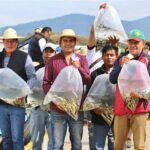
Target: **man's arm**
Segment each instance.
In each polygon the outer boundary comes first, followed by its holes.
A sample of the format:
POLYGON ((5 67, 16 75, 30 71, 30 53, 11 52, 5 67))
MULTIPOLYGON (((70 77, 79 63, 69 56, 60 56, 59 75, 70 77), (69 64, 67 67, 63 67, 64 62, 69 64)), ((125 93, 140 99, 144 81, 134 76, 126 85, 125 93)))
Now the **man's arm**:
POLYGON ((116 61, 113 67, 113 69, 110 74, 109 77, 109 79, 112 84, 116 84, 118 79, 118 77, 122 67, 121 66, 119 60, 120 62, 120 56, 116 61))
POLYGON ((52 72, 52 61, 49 61, 45 67, 45 71, 43 81, 43 89, 45 94, 47 94, 47 93, 49 90, 52 84, 53 75, 52 72))
POLYGON ((46 40, 43 38, 42 37, 39 41, 39 46, 42 53, 43 53, 44 48, 46 44, 46 40))
POLYGON ((34 66, 33 66, 31 57, 28 55, 26 61, 25 65, 25 69, 27 77, 27 83, 31 89, 32 89, 36 81, 36 75, 34 66))
POLYGON ((94 31, 95 33, 94 29, 94 25, 92 24, 89 37, 88 42, 88 44, 87 45, 89 50, 95 47, 96 43, 95 39, 95 35, 94 31))

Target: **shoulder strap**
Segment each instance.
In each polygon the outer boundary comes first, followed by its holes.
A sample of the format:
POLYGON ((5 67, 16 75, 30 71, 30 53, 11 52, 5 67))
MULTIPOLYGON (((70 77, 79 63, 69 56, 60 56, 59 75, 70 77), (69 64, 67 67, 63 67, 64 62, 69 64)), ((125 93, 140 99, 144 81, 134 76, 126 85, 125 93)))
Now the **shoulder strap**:
POLYGON ((97 59, 89 66, 89 70, 90 69, 95 65, 102 60, 102 57, 101 57, 97 59))

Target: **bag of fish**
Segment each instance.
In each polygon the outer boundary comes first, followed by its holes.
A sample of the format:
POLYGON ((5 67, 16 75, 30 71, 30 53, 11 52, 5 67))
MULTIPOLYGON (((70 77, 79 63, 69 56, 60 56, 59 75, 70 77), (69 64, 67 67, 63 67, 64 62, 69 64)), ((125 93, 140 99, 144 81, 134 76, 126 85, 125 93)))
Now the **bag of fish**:
POLYGON ((113 120, 114 115, 113 114, 115 97, 116 93, 116 89, 115 85, 110 83, 109 78, 109 74, 104 74, 97 76, 89 91, 89 92, 84 102, 83 107, 83 111, 92 110, 98 108, 102 109, 104 111, 101 115, 108 124, 108 125, 112 125, 111 124, 113 120))
POLYGON ((42 86, 43 82, 44 73, 45 67, 41 68, 36 72, 36 75, 37 79, 35 84, 32 90, 32 93, 28 95, 27 100, 28 105, 31 107, 33 107, 42 106, 44 99, 45 96, 43 90, 42 86))
POLYGON ((150 79, 149 74, 147 70, 147 68, 145 64, 136 60, 131 60, 131 61, 124 65, 119 75, 118 80, 118 86, 123 99, 125 101, 126 105, 131 111, 135 111, 137 105, 139 101, 139 99, 134 99, 136 98, 132 96, 132 93, 134 93, 142 100, 149 100, 150 98, 150 79))
POLYGON ((7 103, 15 106, 26 107, 25 104, 26 103, 18 103, 18 100, 19 98, 27 96, 27 95, 32 92, 31 91, 29 87, 26 82, 15 73, 15 72, 8 68, 2 68, 4 69, 0 69, 0 99, 6 102, 7 103))
POLYGON ((67 113, 73 118, 77 121, 79 109, 83 91, 83 85, 81 76, 77 68, 76 68, 72 66, 68 66, 61 70, 61 71, 54 82, 49 91, 45 97, 44 101, 44 105, 45 105, 51 102, 55 103, 59 108, 64 110, 67 113))
POLYGON ((118 38, 120 42, 125 43, 127 36, 125 32, 124 28, 122 24, 119 16, 117 12, 112 6, 108 5, 107 4, 106 8, 101 8, 98 13, 95 17, 94 23, 94 27, 96 43, 96 49, 99 50, 103 47, 104 43, 103 42, 107 40, 109 36, 116 36, 116 38, 118 38))

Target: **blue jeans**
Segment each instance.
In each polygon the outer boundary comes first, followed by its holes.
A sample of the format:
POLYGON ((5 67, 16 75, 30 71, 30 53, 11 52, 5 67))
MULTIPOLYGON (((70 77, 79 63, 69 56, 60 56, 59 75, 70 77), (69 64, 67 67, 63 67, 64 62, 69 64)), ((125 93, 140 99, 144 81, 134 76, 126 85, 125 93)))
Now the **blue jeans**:
POLYGON ((111 133, 113 134, 108 134, 111 128, 112 130, 113 131, 113 128, 107 125, 103 125, 93 124, 93 128, 94 144, 94 150, 104 150, 106 138, 108 135, 108 150, 114 150, 114 139, 113 132, 111 133))
POLYGON ((88 124, 88 128, 89 140, 89 149, 91 150, 95 150, 94 145, 95 144, 94 141, 93 128, 93 124, 92 121, 90 127, 88 124))
POLYGON ((0 105, 0 127, 2 132, 3 140, 3 149, 6 150, 24 150, 24 142, 23 138, 24 132, 25 112, 25 109, 20 107, 10 106, 12 105, 0 105))
POLYGON ((47 150, 48 148, 48 150, 52 150, 52 137, 51 133, 52 135, 51 128, 51 118, 50 113, 47 112, 43 110, 40 107, 36 109, 33 108, 31 111, 30 122, 30 130, 32 142, 32 150, 42 150, 42 145, 45 132, 45 127, 46 127, 49 139, 48 144, 47 150))
POLYGON ((78 120, 75 120, 68 115, 69 114, 64 113, 60 113, 52 111, 51 113, 52 125, 52 130, 53 146, 53 150, 63 150, 64 140, 66 135, 67 127, 67 126, 69 127, 70 137, 71 144, 72 148, 70 149, 75 150, 81 150, 82 148, 82 143, 83 125, 83 112, 80 112, 78 118, 78 120))

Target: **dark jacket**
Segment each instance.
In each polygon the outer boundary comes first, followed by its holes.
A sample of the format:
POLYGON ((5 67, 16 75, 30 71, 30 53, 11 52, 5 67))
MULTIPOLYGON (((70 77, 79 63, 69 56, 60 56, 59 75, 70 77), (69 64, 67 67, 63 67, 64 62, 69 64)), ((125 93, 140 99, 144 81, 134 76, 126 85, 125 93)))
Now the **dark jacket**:
MULTIPOLYGON (((20 51, 18 49, 14 51, 10 57, 9 63, 8 63, 7 67, 11 69, 15 72, 23 79, 26 81, 27 81, 27 77, 25 69, 25 65, 27 57, 27 53, 20 51)), ((0 53, 0 68, 4 68, 3 63, 4 63, 4 59, 5 55, 4 50, 1 52, 0 53)))
POLYGON ((44 36, 40 34, 35 34, 31 39, 29 43, 29 47, 28 52, 31 57, 33 61, 40 62, 40 63, 43 62, 42 54, 39 44, 39 40, 42 38, 44 38, 44 36))
MULTIPOLYGON (((8 63, 7 67, 11 69, 19 75, 23 80, 27 81, 27 77, 25 69, 25 65, 27 57, 27 53, 20 51, 18 49, 14 51, 10 57, 9 63, 8 63)), ((4 68, 3 62, 4 64, 4 59, 5 55, 4 50, 1 52, 0 53, 0 68, 4 68)), ((1 100, 0 102, 1 104, 1 100)))

